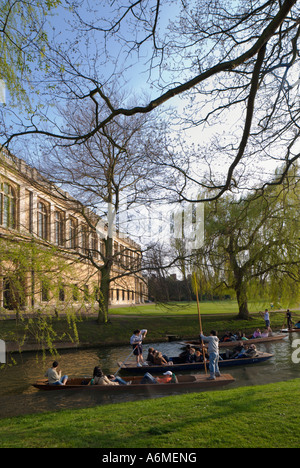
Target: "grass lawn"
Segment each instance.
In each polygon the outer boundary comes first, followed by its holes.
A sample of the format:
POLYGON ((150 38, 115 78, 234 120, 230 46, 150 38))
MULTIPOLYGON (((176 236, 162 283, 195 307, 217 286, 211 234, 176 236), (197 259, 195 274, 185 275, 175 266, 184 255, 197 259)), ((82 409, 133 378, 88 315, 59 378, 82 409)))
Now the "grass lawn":
MULTIPOLYGON (((165 303, 137 305, 118 307, 114 307, 109 310, 109 316, 120 315, 137 315, 141 316, 174 315, 196 315, 198 312, 196 302, 179 302, 177 303, 165 303)), ((224 300, 222 301, 206 301, 200 302, 200 311, 201 315, 218 314, 238 314, 238 305, 236 300, 224 300)), ((250 300, 248 303, 248 309, 251 314, 256 313, 259 311, 263 311, 267 308, 271 311, 270 302, 266 301, 250 300)), ((282 312, 286 311, 287 308, 294 309, 299 309, 299 303, 295 304, 291 304, 287 306, 282 306, 282 312)))
POLYGON ((266 385, 165 397, 157 399, 99 406, 93 408, 74 410, 65 410, 51 413, 23 416, 1 420, 0 447, 21 448, 61 447, 80 448, 203 448, 229 447, 242 448, 267 447, 272 448, 299 448, 300 442, 299 428, 300 417, 294 403, 300 400, 300 379, 292 381, 266 385))
MULTIPOLYGON (((182 302, 178 303, 154 304, 136 305, 126 307, 114 307, 109 310, 109 315, 139 315, 143 316, 152 315, 176 315, 180 314, 187 315, 193 315, 197 314, 197 306, 196 302, 182 302)), ((225 300, 223 301, 208 301, 200 302, 200 311, 202 315, 213 314, 238 314, 238 303, 234 300, 225 300)), ((250 313, 259 311, 270 307, 270 305, 262 301, 251 301, 249 304, 249 309, 250 313)))

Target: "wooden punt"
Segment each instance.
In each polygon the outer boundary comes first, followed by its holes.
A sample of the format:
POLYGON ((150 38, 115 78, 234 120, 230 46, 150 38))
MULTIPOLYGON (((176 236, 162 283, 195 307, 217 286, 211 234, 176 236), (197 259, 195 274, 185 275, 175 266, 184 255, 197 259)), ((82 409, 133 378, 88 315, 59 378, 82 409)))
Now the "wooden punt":
MULTIPOLYGON (((170 393, 180 391, 188 392, 187 391, 195 392, 198 390, 203 390, 228 385, 236 380, 229 374, 223 374, 214 380, 208 380, 207 375, 199 374, 195 375, 176 375, 179 383, 150 384, 152 383, 142 384, 140 383, 143 376, 136 376, 124 377, 123 380, 127 381, 131 381, 131 385, 87 385, 90 379, 74 378, 68 380, 66 385, 49 385, 47 380, 43 379, 34 383, 33 386, 39 390, 52 391, 63 391, 74 390, 110 393, 139 392, 153 392, 158 393, 165 392, 170 393)), ((146 371, 144 368, 144 374, 146 371)))
POLYGON ((287 333, 300 332, 300 328, 294 328, 290 329, 286 328, 287 329, 282 329, 281 332, 283 333, 287 333))
MULTIPOLYGON (((276 342, 283 340, 287 336, 283 334, 276 334, 278 335, 274 335, 267 337, 260 338, 256 338, 246 337, 249 339, 245 340, 242 340, 219 342, 219 347, 222 348, 229 348, 234 347, 241 341, 242 341, 244 345, 248 345, 253 344, 257 345, 261 343, 276 342)), ((194 347, 200 347, 200 341, 198 340, 193 340, 189 341, 185 341, 181 343, 184 345, 188 345, 188 344, 194 347)))
MULTIPOLYGON (((146 366, 138 367, 134 364, 126 363, 122 364, 121 362, 118 363, 121 373, 132 374, 144 374, 145 372, 149 372, 152 374, 156 374, 170 370, 175 373, 179 371, 186 371, 188 372, 197 370, 198 371, 206 369, 203 362, 185 363, 181 361, 179 357, 171 357, 169 358, 173 363, 173 365, 169 364, 161 366, 162 365, 150 365, 146 366)), ((219 368, 231 367, 236 366, 242 366, 260 363, 270 359, 274 355, 267 353, 262 353, 258 352, 256 356, 247 358, 231 359, 227 359, 219 360, 219 368)), ((206 361, 207 369, 209 363, 206 361)))

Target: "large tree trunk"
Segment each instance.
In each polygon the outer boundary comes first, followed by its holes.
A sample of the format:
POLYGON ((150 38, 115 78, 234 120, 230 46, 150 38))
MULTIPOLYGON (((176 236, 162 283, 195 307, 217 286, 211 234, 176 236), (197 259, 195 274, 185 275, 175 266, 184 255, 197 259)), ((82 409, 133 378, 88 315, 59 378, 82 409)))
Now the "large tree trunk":
POLYGON ((247 288, 246 283, 241 280, 236 283, 235 292, 236 290, 237 299, 239 310, 238 319, 248 320, 250 317, 248 308, 247 293, 247 288))
POLYGON ((106 261, 101 269, 100 290, 100 296, 98 300, 99 307, 98 316, 98 323, 108 323, 108 309, 109 303, 110 285, 111 279, 112 257, 113 253, 112 249, 113 247, 113 243, 112 238, 108 237, 105 242, 106 246, 106 254, 105 252, 106 261))
POLYGON ((98 313, 98 323, 107 323, 108 321, 108 309, 109 303, 110 281, 110 271, 107 271, 107 269, 103 269, 102 272, 100 286, 100 295, 98 299, 99 308, 98 313))

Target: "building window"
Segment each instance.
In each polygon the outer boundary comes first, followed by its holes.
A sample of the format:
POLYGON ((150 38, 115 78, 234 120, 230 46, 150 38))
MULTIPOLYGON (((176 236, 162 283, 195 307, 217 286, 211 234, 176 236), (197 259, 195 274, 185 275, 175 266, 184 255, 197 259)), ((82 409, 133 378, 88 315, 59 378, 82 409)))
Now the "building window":
POLYGON ((72 287, 72 293, 73 301, 77 302, 79 299, 79 289, 77 284, 74 284, 72 287))
POLYGON ((85 302, 89 302, 90 298, 89 292, 89 288, 88 285, 84 285, 83 290, 84 296, 84 300, 85 302))
POLYGON ((48 239, 48 227, 49 215, 47 207, 45 203, 41 202, 38 203, 37 217, 38 223, 38 227, 37 232, 39 237, 46 240, 48 239))
POLYGON ((84 226, 83 228, 82 226, 81 239, 81 243, 82 251, 85 255, 89 255, 89 234, 86 226, 84 226))
POLYGON ((59 301, 64 302, 65 300, 65 289, 64 285, 63 285, 59 287, 59 301))
POLYGON ((55 234, 55 242, 56 244, 61 246, 64 245, 64 217, 63 213, 59 211, 55 211, 54 216, 54 222, 55 230, 54 228, 55 234))
POLYGON ((7 183, 0 183, 0 221, 1 225, 7 228, 11 228, 15 229, 16 225, 16 197, 15 190, 7 183))
POLYGON ((48 302, 50 300, 50 296, 49 292, 50 292, 48 283, 47 283, 44 281, 42 281, 41 286, 41 300, 44 302, 48 302))
POLYGON ((93 232, 91 236, 91 248, 92 252, 91 253, 93 258, 96 259, 99 257, 98 252, 98 237, 96 232, 93 232))
POLYGON ((69 221, 69 244, 71 249, 76 249, 76 244, 77 244, 76 240, 77 232, 77 227, 76 222, 74 219, 70 218, 69 221))

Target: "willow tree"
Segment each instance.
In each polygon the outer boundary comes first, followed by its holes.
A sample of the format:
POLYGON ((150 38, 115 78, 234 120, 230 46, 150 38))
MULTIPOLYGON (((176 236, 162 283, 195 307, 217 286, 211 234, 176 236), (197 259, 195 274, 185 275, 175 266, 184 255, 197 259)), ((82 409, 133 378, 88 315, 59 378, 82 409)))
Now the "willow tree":
POLYGON ((300 201, 300 192, 299 177, 295 172, 283 183, 277 186, 278 176, 274 180, 274 185, 269 187, 262 192, 256 190, 249 195, 237 199, 228 196, 214 203, 210 202, 206 205, 205 226, 205 243, 198 256, 197 264, 200 271, 206 275, 206 280, 215 291, 233 290, 236 294, 239 310, 238 318, 249 319, 248 300, 250 291, 264 292, 271 301, 278 302, 278 297, 288 297, 295 300, 299 297, 300 289, 300 240, 299 235, 300 221, 297 213, 300 201))
POLYGON ((22 108, 24 105, 28 112, 32 112, 36 104, 32 102, 36 99, 37 95, 34 84, 35 77, 38 69, 42 69, 46 72, 46 65, 44 59, 45 52, 48 45, 47 29, 45 25, 47 16, 52 14, 55 9, 61 4, 61 0, 49 0, 42 2, 38 0, 34 0, 29 2, 22 0, 17 1, 9 0, 3 0, 1 3, 0 16, 0 78, 2 81, 2 86, 5 86, 9 94, 10 105, 17 105, 22 108))

